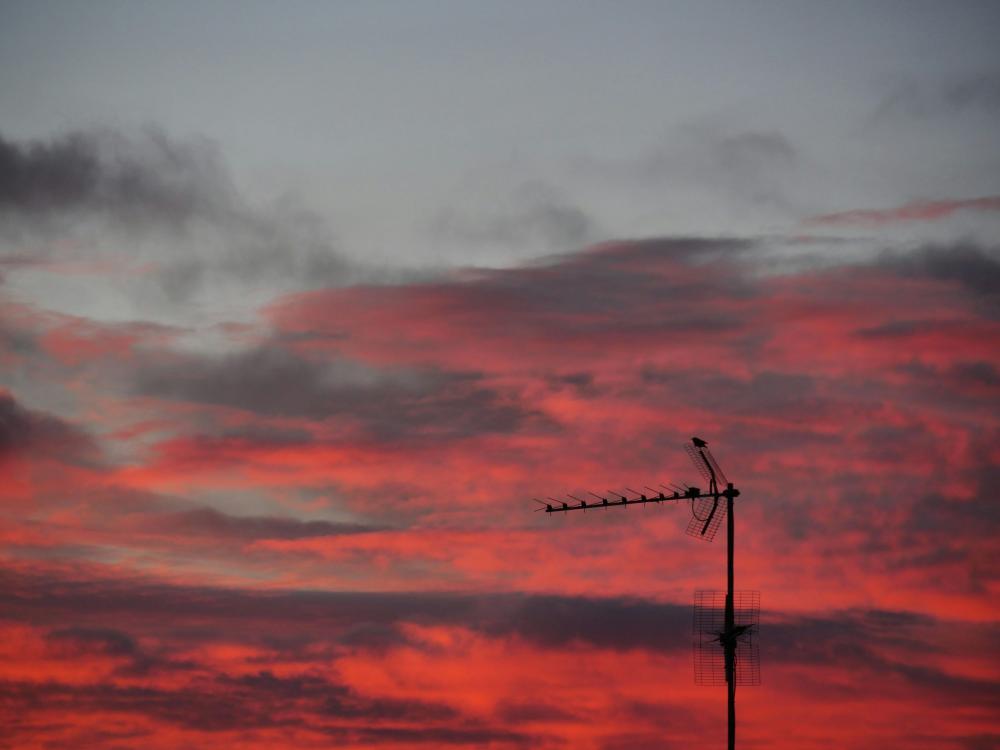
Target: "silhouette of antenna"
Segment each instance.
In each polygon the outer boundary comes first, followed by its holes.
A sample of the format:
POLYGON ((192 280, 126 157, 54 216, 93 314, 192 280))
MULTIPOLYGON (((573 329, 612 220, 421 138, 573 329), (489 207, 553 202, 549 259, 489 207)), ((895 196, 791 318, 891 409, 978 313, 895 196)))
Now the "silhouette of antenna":
POLYGON ((696 591, 693 611, 695 683, 707 685, 726 685, 728 694, 728 749, 735 750, 735 691, 737 685, 751 686, 760 684, 759 654, 756 637, 759 629, 759 591, 734 591, 734 525, 733 505, 740 492, 726 477, 703 439, 695 437, 683 447, 708 487, 706 492, 695 486, 658 483, 661 491, 642 485, 653 494, 646 495, 626 487, 626 491, 639 496, 634 498, 609 490, 610 497, 589 492, 598 502, 587 502, 571 496, 577 503, 555 502, 544 506, 545 513, 567 512, 599 507, 606 508, 684 499, 690 500, 692 517, 686 529, 686 534, 711 542, 723 521, 727 519, 727 591, 696 591))
POLYGON ((692 507, 692 518, 686 530, 686 534, 711 542, 726 513, 726 504, 720 501, 719 484, 727 483, 725 476, 707 447, 707 443, 699 438, 692 438, 692 443, 684 446, 685 450, 698 471, 709 485, 708 494, 693 500, 692 507))
MULTIPOLYGON (((726 637, 725 613, 726 592, 711 590, 695 591, 694 604, 693 641, 695 676, 696 684, 717 686, 728 685, 726 671, 726 637)), ((758 591, 734 591, 733 615, 734 661, 733 665, 735 685, 755 686, 760 684, 759 649, 754 637, 759 631, 759 604, 760 596, 758 591)))

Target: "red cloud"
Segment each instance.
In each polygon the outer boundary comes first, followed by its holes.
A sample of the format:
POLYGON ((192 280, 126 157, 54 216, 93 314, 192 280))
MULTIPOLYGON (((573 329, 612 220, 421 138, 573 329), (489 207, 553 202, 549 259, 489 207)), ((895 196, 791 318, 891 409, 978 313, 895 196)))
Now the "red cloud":
MULTIPOLYGON (((691 687, 687 606, 651 605, 632 600, 452 595, 377 594, 268 592, 169 586, 142 581, 21 572, 8 571, 8 611, 32 618, 32 624, 6 623, 0 641, 0 681, 8 735, 22 747, 42 742, 115 747, 126 737, 143 737, 144 746, 170 748, 213 741, 253 748, 339 745, 401 749, 422 746, 580 748, 655 744, 665 738, 691 746, 722 734, 725 701, 722 691, 691 687), (81 597, 98 606, 78 611, 81 597)), ((990 648, 991 629, 891 612, 852 610, 801 618, 767 616, 763 628, 773 639, 762 687, 740 692, 740 735, 745 741, 780 748, 866 747, 873 741, 926 747, 993 730, 988 670, 960 658, 967 646, 990 648), (856 713, 859 693, 878 711, 856 713)))
POLYGON ((871 226, 918 221, 933 221, 949 217, 960 211, 978 211, 993 212, 1000 211, 1000 196, 986 196, 981 198, 961 200, 916 201, 892 209, 860 209, 816 216, 806 219, 806 224, 847 226, 854 225, 871 226))
POLYGON ((997 732, 989 690, 996 575, 990 564, 998 528, 990 500, 1000 456, 998 324, 992 306, 995 262, 975 248, 828 270, 758 275, 749 244, 679 241, 612 244, 534 267, 471 273, 430 283, 320 290, 275 301, 250 353, 226 356, 182 354, 161 330, 21 313, 9 362, 82 407, 74 420, 9 405, 2 435, 13 479, 1 487, 6 640, 1 703, 18 745, 321 747, 636 748, 668 740, 685 747, 721 733, 724 695, 691 686, 688 627, 691 590, 722 584, 722 549, 683 536, 688 510, 684 503, 554 518, 534 513, 530 498, 697 480, 678 445, 693 434, 706 436, 738 487, 737 586, 762 589, 766 624, 763 688, 741 693, 741 738, 770 747, 957 746, 997 732))

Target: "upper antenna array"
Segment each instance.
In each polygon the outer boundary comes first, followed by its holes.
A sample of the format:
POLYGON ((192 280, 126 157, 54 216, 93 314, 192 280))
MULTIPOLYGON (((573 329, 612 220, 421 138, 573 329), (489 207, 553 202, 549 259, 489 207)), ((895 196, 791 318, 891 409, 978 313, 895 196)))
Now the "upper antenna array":
POLYGON ((538 510, 553 513, 642 504, 684 500, 691 501, 692 518, 687 528, 688 534, 708 541, 712 540, 725 517, 727 503, 723 500, 738 497, 740 492, 730 484, 704 441, 694 436, 691 443, 684 446, 686 451, 709 487, 704 491, 700 487, 660 484, 658 490, 645 485, 649 493, 638 492, 629 488, 623 488, 634 497, 610 490, 605 495, 588 492, 594 499, 589 502, 568 494, 569 502, 549 497, 547 502, 534 499, 541 506, 538 510))
POLYGON ((696 593, 694 613, 696 683, 702 684, 726 684, 728 693, 728 748, 735 750, 735 689, 737 685, 757 685, 760 681, 759 658, 755 636, 759 627, 759 592, 734 592, 734 530, 733 505, 740 492, 728 480, 708 448, 707 442, 694 436, 684 448, 707 486, 705 491, 699 487, 659 484, 660 491, 644 485, 649 494, 623 488, 633 496, 608 490, 609 495, 586 493, 595 499, 588 502, 572 495, 566 495, 570 502, 549 497, 548 502, 536 501, 546 513, 552 513, 684 500, 691 501, 692 518, 687 527, 687 534, 709 541, 713 539, 723 520, 727 520, 727 588, 725 592, 701 591, 696 593))

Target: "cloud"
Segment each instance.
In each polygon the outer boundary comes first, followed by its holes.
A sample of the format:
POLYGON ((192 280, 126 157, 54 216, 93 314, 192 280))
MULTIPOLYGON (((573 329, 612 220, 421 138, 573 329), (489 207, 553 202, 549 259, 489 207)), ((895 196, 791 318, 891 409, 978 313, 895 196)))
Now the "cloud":
POLYGON ((83 687, 54 684, 8 683, 1 686, 9 706, 16 706, 19 711, 30 712, 44 706, 46 712, 70 713, 83 710, 92 715, 116 715, 165 724, 157 729, 158 733, 174 727, 218 737, 222 732, 241 733, 264 730, 281 730, 277 736, 295 731, 319 735, 343 743, 387 744, 402 741, 435 745, 517 740, 515 732, 467 725, 449 706, 428 701, 367 698, 342 685, 319 676, 278 677, 267 670, 235 678, 215 674, 213 679, 178 689, 107 684, 83 687))
POLYGON ((1000 212, 1000 196, 987 196, 973 199, 956 200, 918 201, 888 209, 859 209, 815 216, 806 220, 805 224, 848 226, 874 226, 919 221, 934 221, 946 218, 962 211, 1000 212))
MULTIPOLYGON (((238 192, 217 146, 207 139, 176 139, 151 126, 134 135, 108 129, 72 132, 46 140, 18 143, 0 137, 0 230, 16 240, 13 246, 28 247, 33 266, 57 272, 67 263, 114 260, 117 267, 139 265, 132 287, 149 296, 149 285, 169 301, 181 302, 211 286, 216 295, 226 292, 227 285, 239 287, 264 283, 309 285, 342 283, 360 271, 344 259, 326 222, 288 195, 265 207, 251 206, 238 192)), ((14 258, 25 266, 24 251, 14 258)))
MULTIPOLYGON (((445 686, 455 679, 424 674, 419 683, 427 692, 421 700, 402 688, 408 671, 435 662, 444 670, 467 661, 469 669, 489 665, 498 672, 473 675, 484 705, 494 704, 508 731, 555 719, 585 726, 586 719, 570 701, 547 713, 548 696, 531 694, 536 710, 529 710, 517 678, 508 684, 500 676, 504 670, 539 676, 540 663, 585 662, 591 675, 633 659, 681 670, 684 684, 689 680, 690 606, 635 598, 468 594, 259 591, 18 573, 7 570, 3 601, 10 619, 49 629, 42 643, 50 658, 65 658, 68 648, 104 676, 82 684, 56 679, 0 682, 4 695, 26 709, 119 711, 205 732, 233 731, 241 727, 291 727, 349 737, 357 719, 383 739, 446 738, 465 745, 497 728, 445 686), (394 636, 374 644, 353 637, 359 626, 388 628, 394 636), (83 623, 67 628, 59 624, 74 612, 83 623), (387 682, 376 677, 383 669, 393 675, 387 682), (159 644, 153 654, 139 642, 159 644)), ((789 696, 799 689, 814 689, 831 706, 856 700, 856 688, 843 695, 838 685, 843 676, 868 676, 884 685, 887 711, 895 700, 921 700, 940 707, 963 705, 972 717, 991 708, 997 693, 988 679, 965 673, 954 661, 964 644, 983 649, 980 659, 996 656, 992 622, 972 623, 898 611, 855 609, 816 615, 795 615, 767 610, 759 637, 767 672, 789 696)), ((627 686, 593 685, 594 690, 628 696, 627 686)), ((659 672, 656 681, 676 684, 682 675, 659 672)), ((636 727, 648 727, 636 705, 636 727)), ((519 731, 505 738, 517 742, 519 731)))
POLYGON ((967 242, 950 245, 929 245, 908 253, 886 253, 879 259, 880 264, 905 276, 930 278, 948 282, 957 282, 968 291, 982 295, 987 299, 995 299, 1000 289, 1000 250, 967 242))
POLYGON ((912 118, 953 117, 958 114, 971 113, 991 114, 1000 110, 1000 71, 988 70, 935 82, 912 80, 899 84, 883 99, 874 116, 875 120, 902 118, 912 118))
MULTIPOLYGON (((0 596, 14 618, 54 627, 49 637, 54 642, 79 644, 113 655, 130 655, 140 651, 134 638, 120 628, 134 628, 146 633, 185 632, 176 628, 188 622, 241 620, 246 627, 228 634, 235 642, 288 648, 288 655, 305 652, 311 639, 352 643, 359 625, 392 627, 397 645, 413 642, 403 625, 416 622, 422 627, 445 626, 472 629, 494 638, 516 637, 542 649, 571 649, 582 645, 612 651, 688 652, 691 632, 691 605, 631 597, 605 597, 515 593, 304 591, 178 585, 139 579, 122 580, 7 568, 4 572, 7 583, 0 596), (94 605, 81 615, 81 624, 66 628, 58 624, 88 600, 94 605), (120 622, 119 629, 100 623, 120 622), (174 613, 173 620, 162 619, 166 612, 174 613)), ((768 658, 782 663, 835 664, 848 657, 860 660, 931 647, 934 653, 955 647, 956 643, 933 643, 949 627, 969 642, 988 643, 992 624, 943 619, 916 612, 867 609, 852 609, 812 615, 780 612, 765 606, 762 631, 768 658)), ((215 638, 206 632, 192 637, 215 638)))
POLYGON ((781 132, 776 130, 738 130, 714 120, 677 128, 658 144, 643 151, 637 158, 619 161, 582 159, 576 163, 583 175, 656 189, 662 193, 664 186, 674 191, 667 195, 675 199, 693 191, 708 191, 715 200, 724 199, 741 208, 766 208, 786 211, 795 201, 793 188, 803 161, 801 150, 781 132))
POLYGON ((55 137, 48 141, 12 142, 0 136, 0 211, 17 216, 39 217, 61 213, 94 213, 128 224, 157 223, 177 227, 195 219, 220 221, 237 211, 235 190, 224 171, 217 149, 207 140, 172 141, 159 129, 148 128, 137 138, 129 138, 112 130, 78 131, 55 137))
POLYGON ((482 377, 472 372, 452 372, 429 368, 374 368, 343 359, 328 361, 304 357, 274 341, 250 350, 219 358, 186 356, 144 366, 135 375, 135 389, 139 393, 194 402, 233 407, 264 415, 307 417, 317 420, 340 419, 356 423, 366 432, 385 440, 421 435, 425 437, 460 437, 483 433, 516 431, 532 423, 542 424, 541 415, 520 403, 515 393, 506 393, 484 383, 482 377))
MULTIPOLYGON (((818 720, 824 746, 942 744, 989 733, 995 721, 986 665, 994 653, 991 556, 997 516, 988 498, 995 483, 997 322, 990 305, 992 248, 960 242, 778 272, 760 259, 768 239, 674 238, 611 243, 515 268, 464 271, 390 285, 364 284, 289 294, 261 312, 262 325, 232 331, 241 350, 208 354, 180 348, 178 336, 128 327, 117 346, 83 322, 38 324, 28 375, 55 379, 78 398, 97 393, 87 427, 121 459, 87 482, 60 472, 35 472, 18 486, 32 510, 2 529, 7 551, 0 600, 9 627, 0 675, 39 732, 83 731, 87 721, 65 708, 74 700, 143 737, 185 736, 187 744, 281 745, 295 729, 314 744, 511 744, 538 748, 647 742, 663 733, 690 747, 699 730, 669 719, 690 712, 690 590, 721 580, 721 547, 684 542, 685 504, 552 517, 531 513, 529 498, 695 479, 678 444, 693 434, 706 436, 739 488, 738 580, 762 590, 764 686, 746 696, 748 737, 779 730, 792 747, 810 747, 818 720), (930 741, 905 728, 916 713, 938 728, 930 741), (855 716, 858 699, 869 701, 875 720, 855 716), (232 711, 245 710, 251 730, 237 727, 232 711), (63 723, 45 713, 46 688, 63 723), (172 700, 186 689, 202 706, 172 700), (955 724, 956 699, 968 714, 955 724), (37 366, 46 353, 61 366, 37 366), (228 708, 211 696, 233 694, 228 708)), ((50 744, 80 745, 79 739, 49 735, 50 744)))
POLYGON ((599 230, 593 218, 583 210, 573 205, 554 188, 544 183, 535 181, 521 184, 504 199, 491 198, 486 206, 465 205, 470 202, 467 197, 460 204, 441 211, 432 222, 431 231, 434 237, 444 241, 469 245, 493 245, 511 249, 520 255, 529 249, 535 252, 562 252, 580 249, 598 239, 599 230))
POLYGON ((296 539, 320 536, 332 536, 370 532, 378 528, 354 523, 342 523, 319 520, 304 521, 293 517, 253 516, 236 516, 224 513, 212 508, 205 507, 164 515, 150 517, 146 523, 151 530, 164 531, 176 534, 207 536, 220 541, 234 539, 247 541, 261 539, 296 539))
POLYGON ((577 372, 581 354, 589 364, 597 350, 608 356, 659 336, 678 345, 682 339, 721 342, 743 330, 744 321, 723 298, 728 295, 744 303, 756 293, 739 270, 740 258, 754 243, 737 239, 670 238, 605 245, 521 268, 467 273, 439 281, 391 287, 367 286, 292 295, 278 301, 268 310, 282 335, 322 337, 332 346, 365 359, 414 360, 468 370, 517 367, 519 363, 546 362, 554 355, 577 372), (703 304, 705 299, 719 295, 718 304, 703 304))
POLYGON ((96 443, 86 432, 56 417, 22 407, 10 394, 0 390, 0 461, 8 458, 24 456, 55 459, 72 463, 89 464, 96 460, 99 453, 96 443))
POLYGON ((102 653, 112 655, 123 655, 130 656, 136 653, 138 649, 136 642, 126 634, 114 629, 70 627, 50 632, 47 636, 48 640, 59 645, 68 644, 77 649, 84 650, 97 650, 102 653))

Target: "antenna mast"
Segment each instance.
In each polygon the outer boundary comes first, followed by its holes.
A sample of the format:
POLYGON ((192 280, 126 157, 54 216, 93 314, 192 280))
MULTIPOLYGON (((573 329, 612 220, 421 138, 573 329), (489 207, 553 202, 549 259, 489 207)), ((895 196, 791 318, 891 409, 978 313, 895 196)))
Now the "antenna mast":
POLYGON ((538 502, 546 513, 554 513, 666 501, 691 500, 692 518, 685 533, 711 542, 725 516, 727 523, 727 588, 720 606, 721 592, 700 590, 695 593, 694 622, 695 640, 694 644, 695 680, 697 684, 726 684, 728 696, 728 749, 735 750, 735 685, 759 685, 760 681, 758 647, 753 638, 759 627, 759 591, 734 591, 734 500, 741 494, 725 476, 704 440, 694 436, 684 449, 708 485, 706 493, 698 487, 675 487, 668 494, 648 488, 653 494, 648 496, 626 488, 635 498, 611 491, 612 498, 590 493, 598 502, 589 502, 570 496, 574 504, 549 498, 549 503, 538 502))

